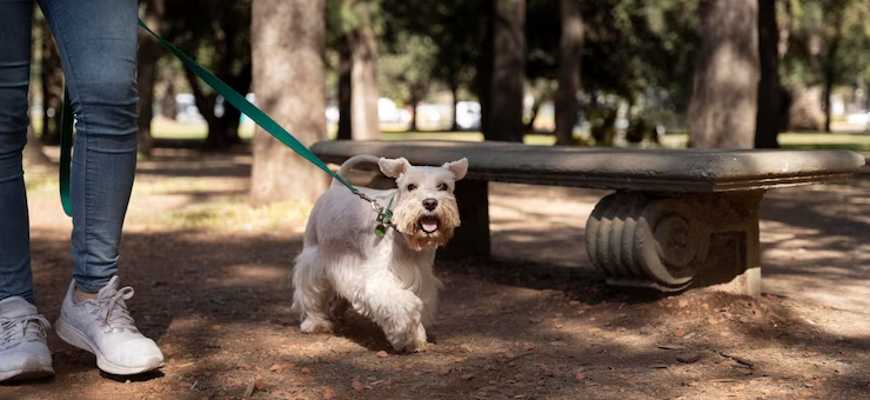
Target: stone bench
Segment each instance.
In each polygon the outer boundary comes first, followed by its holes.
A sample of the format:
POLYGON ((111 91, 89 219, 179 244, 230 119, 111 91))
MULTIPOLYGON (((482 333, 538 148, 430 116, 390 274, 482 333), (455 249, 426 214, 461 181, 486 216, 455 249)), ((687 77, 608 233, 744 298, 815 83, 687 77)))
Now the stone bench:
POLYGON ((462 223, 450 245, 438 254, 447 257, 486 257, 490 255, 490 242, 487 183, 491 181, 528 184, 609 189, 615 191, 599 201, 586 224, 586 247, 590 260, 611 285, 654 288, 663 291, 679 291, 691 287, 721 285, 724 290, 756 296, 761 292, 761 274, 758 209, 763 195, 767 189, 845 179, 866 164, 864 158, 855 152, 834 150, 806 151, 764 150, 650 150, 533 146, 513 143, 432 141, 327 141, 315 144, 311 149, 325 161, 339 164, 353 155, 368 154, 384 157, 404 157, 417 165, 437 165, 464 157, 469 159, 469 175, 455 187, 462 223))

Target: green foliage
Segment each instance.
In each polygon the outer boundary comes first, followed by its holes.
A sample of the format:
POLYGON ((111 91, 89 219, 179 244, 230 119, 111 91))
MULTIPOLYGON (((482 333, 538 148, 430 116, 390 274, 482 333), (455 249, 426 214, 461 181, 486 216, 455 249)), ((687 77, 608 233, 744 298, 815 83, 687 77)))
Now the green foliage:
POLYGON ((437 47, 431 38, 420 35, 412 35, 404 32, 398 34, 402 37, 380 55, 378 66, 378 86, 382 95, 402 102, 411 102, 415 99, 419 101, 424 97, 431 84, 437 63, 437 47))
MULTIPOLYGON (((250 44, 251 0, 243 0, 223 3, 219 6, 208 0, 188 0, 184 1, 167 1, 166 12, 163 22, 164 26, 162 30, 167 38, 177 46, 195 57, 197 61, 226 80, 232 77, 247 75, 245 80, 249 81, 250 69, 250 44)), ((211 93, 209 88, 203 87, 204 91, 211 93)))
POLYGON ((364 24, 370 24, 376 34, 382 34, 384 24, 386 23, 382 9, 382 1, 378 0, 327 0, 326 26, 327 30, 327 47, 336 48, 341 40, 346 40, 346 36, 354 31, 364 24))
POLYGON ((417 71, 409 71, 410 79, 417 77, 425 79, 427 84, 434 80, 443 83, 449 87, 468 88, 472 83, 479 49, 478 42, 478 18, 482 1, 478 0, 443 0, 439 2, 399 0, 383 0, 383 17, 385 21, 382 42, 386 51, 394 55, 399 55, 410 48, 412 52, 408 64, 427 64, 409 66, 417 71), (411 40, 410 44, 404 42, 411 40))
POLYGON ((781 70, 784 83, 788 86, 804 87, 823 84, 827 68, 835 85, 850 84, 870 78, 870 11, 870 3, 864 0, 787 0, 780 3, 780 26, 785 27, 788 33, 781 70))
POLYGON ((637 103, 643 98, 653 106, 682 110, 686 107, 691 89, 693 67, 700 41, 695 1, 664 0, 652 3, 636 0, 607 0, 610 4, 601 8, 599 3, 586 10, 587 39, 584 44, 583 69, 583 86, 589 92, 602 92, 615 94, 631 103, 637 103))
MULTIPOLYGON (((700 40, 698 30, 697 1, 664 0, 653 2, 638 0, 600 0, 593 2, 581 2, 584 30, 583 56, 581 70, 581 84, 586 95, 590 117, 610 111, 593 108, 611 108, 616 105, 599 104, 622 99, 637 106, 636 111, 645 107, 681 111, 686 108, 690 92, 693 67, 700 40)), ((558 1, 548 0, 529 0, 527 18, 527 76, 531 79, 555 79, 558 66, 559 40, 560 34, 558 1)))

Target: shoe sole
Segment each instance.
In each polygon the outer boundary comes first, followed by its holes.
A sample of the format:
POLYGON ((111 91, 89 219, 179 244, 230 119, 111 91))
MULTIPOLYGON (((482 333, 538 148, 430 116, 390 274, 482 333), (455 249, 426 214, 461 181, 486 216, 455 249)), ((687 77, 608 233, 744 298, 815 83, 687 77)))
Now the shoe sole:
POLYGON ((99 350, 97 346, 91 342, 84 333, 70 324, 64 322, 63 318, 59 318, 55 324, 55 330, 57 334, 62 340, 71 345, 78 348, 89 352, 95 355, 97 359, 97 365, 99 369, 105 372, 116 375, 131 375, 138 374, 158 369, 165 365, 162 361, 138 367, 129 367, 116 364, 107 359, 99 350))
POLYGON ((54 371, 51 366, 39 365, 36 363, 33 365, 27 365, 21 369, 10 371, 4 371, 0 372, 0 382, 12 382, 41 379, 54 376, 54 371))

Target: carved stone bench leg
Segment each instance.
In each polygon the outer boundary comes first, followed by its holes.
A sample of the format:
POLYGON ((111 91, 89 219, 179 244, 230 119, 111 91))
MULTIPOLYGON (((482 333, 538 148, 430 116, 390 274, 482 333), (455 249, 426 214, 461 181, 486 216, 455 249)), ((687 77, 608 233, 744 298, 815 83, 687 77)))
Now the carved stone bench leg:
POLYGON ((758 226, 758 207, 764 192, 754 192, 668 195, 630 192, 615 192, 603 198, 596 206, 586 225, 586 240, 587 252, 594 266, 606 275, 608 283, 614 285, 654 288, 666 292, 683 290, 687 288, 720 285, 722 289, 741 294, 756 296, 761 293, 761 273, 758 226))
POLYGON ((438 251, 438 257, 446 259, 457 259, 471 257, 489 257, 491 253, 490 246, 490 226, 488 194, 488 181, 462 180, 457 183, 454 193, 459 205, 461 226, 455 231, 453 238, 446 247, 438 251))

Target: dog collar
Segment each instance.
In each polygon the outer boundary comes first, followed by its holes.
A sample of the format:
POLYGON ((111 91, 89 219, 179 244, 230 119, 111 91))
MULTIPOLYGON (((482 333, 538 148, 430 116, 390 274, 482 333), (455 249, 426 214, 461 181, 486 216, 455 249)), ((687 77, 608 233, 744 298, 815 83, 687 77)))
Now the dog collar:
POLYGON ((387 206, 378 210, 378 214, 376 219, 377 223, 375 228, 375 232, 376 236, 380 237, 384 237, 388 228, 393 227, 392 221, 393 213, 391 209, 393 201, 395 196, 392 196, 389 201, 387 206))

